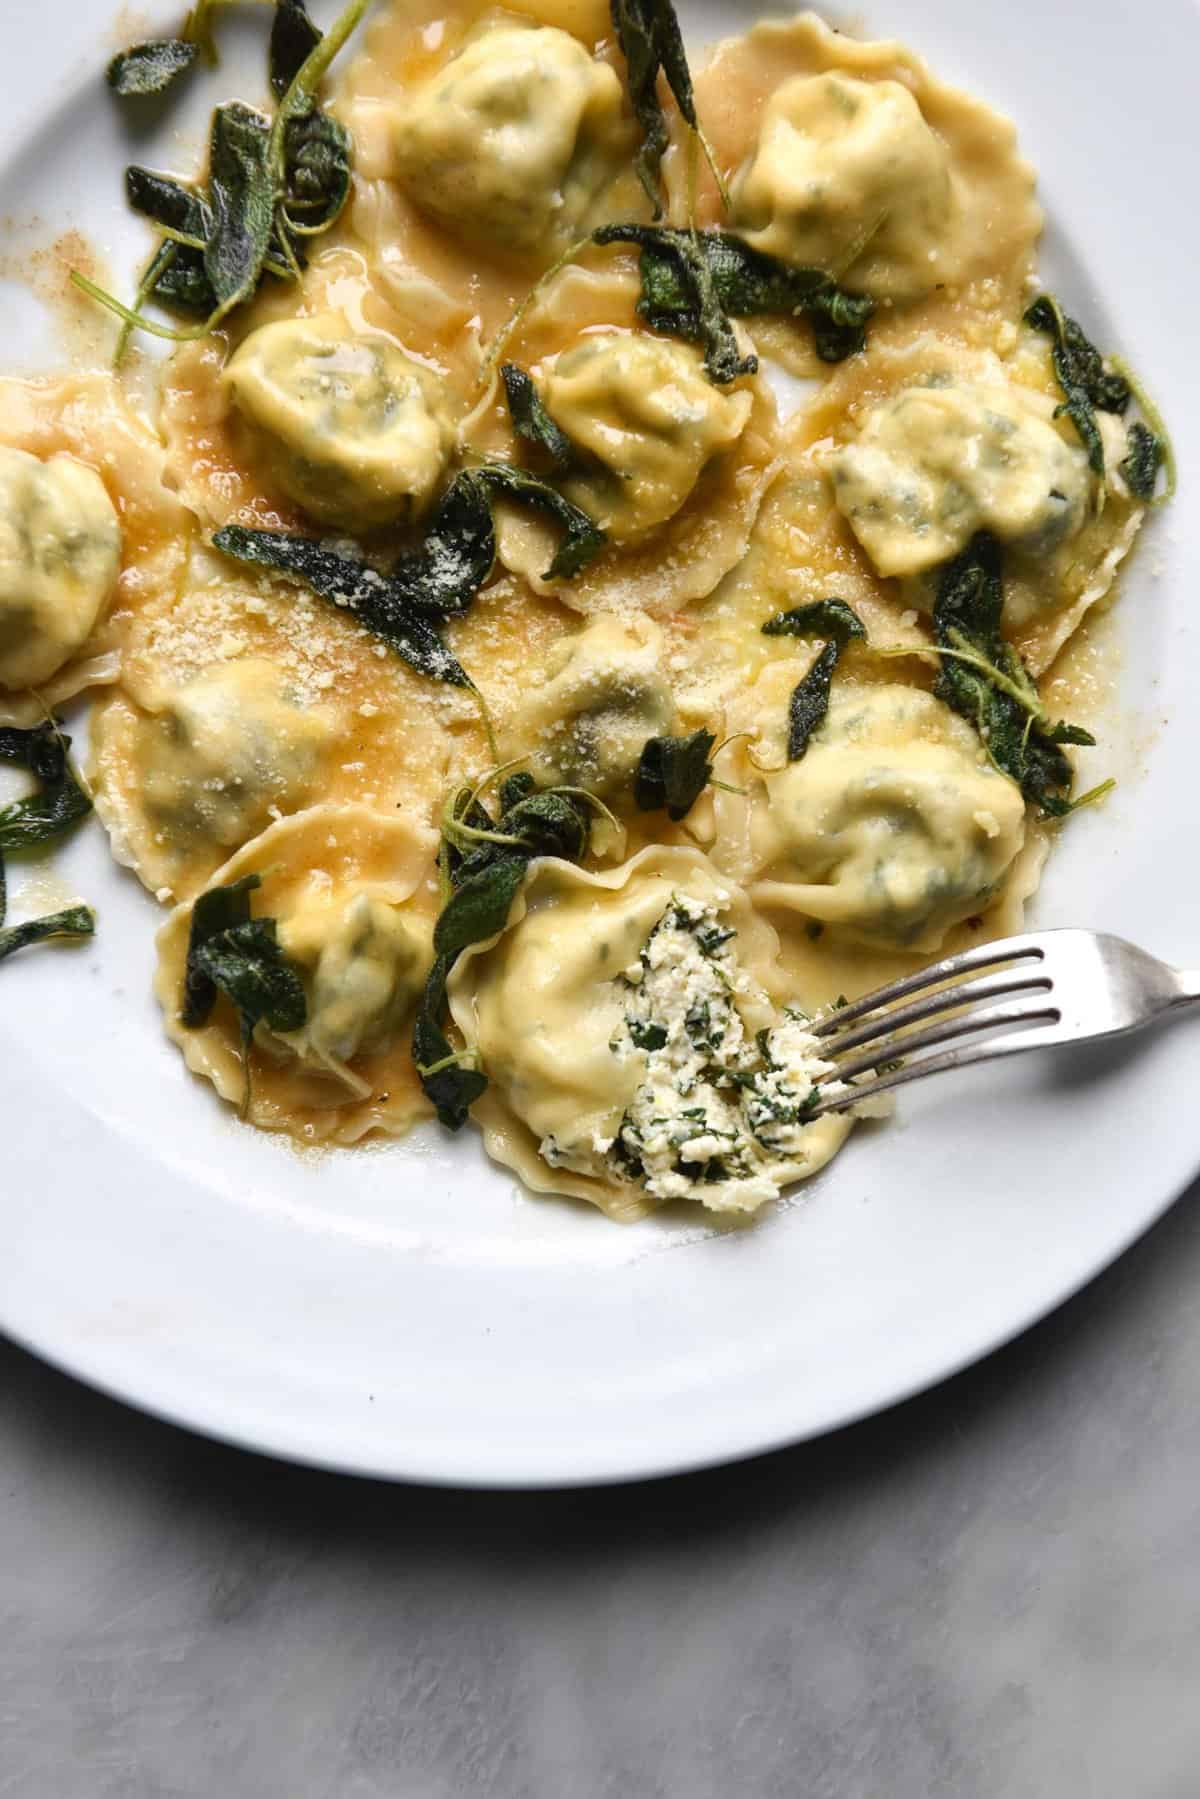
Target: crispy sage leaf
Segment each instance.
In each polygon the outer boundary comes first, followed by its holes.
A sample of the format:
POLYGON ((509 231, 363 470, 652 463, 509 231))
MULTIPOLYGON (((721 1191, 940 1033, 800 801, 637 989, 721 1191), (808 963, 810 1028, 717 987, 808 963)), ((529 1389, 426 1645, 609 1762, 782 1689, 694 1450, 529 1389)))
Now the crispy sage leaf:
POLYGON ((995 767, 1015 781, 1027 799, 1040 806, 1044 817, 1063 817, 1072 810, 1073 771, 1062 744, 1094 745, 1095 739, 1082 728, 1049 720, 1035 685, 1018 652, 1002 637, 1003 565, 1001 545, 984 531, 940 571, 933 620, 936 641, 943 653, 934 693, 976 728, 995 767))
POLYGON ((650 737, 645 743, 635 775, 634 798, 641 811, 665 810, 673 822, 680 822, 691 809, 710 779, 714 768, 710 759, 716 740, 713 733, 700 729, 690 735, 650 737))
POLYGON ((77 780, 68 757, 70 739, 61 734, 52 721, 28 730, 0 728, 0 760, 21 766, 33 773, 41 788, 37 794, 0 808, 0 852, 32 848, 55 838, 92 810, 92 801, 77 780))
POLYGON ((658 75, 662 71, 685 121, 694 129, 698 128, 691 79, 678 21, 670 0, 611 0, 611 15, 618 42, 625 58, 631 103, 641 131, 642 142, 635 162, 639 178, 658 218, 662 216, 661 163, 670 138, 658 93, 658 75))
POLYGON ((758 360, 753 354, 741 357, 735 332, 715 278, 708 240, 721 234, 630 224, 614 224, 598 229, 592 239, 601 246, 621 242, 639 245, 642 291, 636 309, 655 330, 704 345, 706 373, 714 384, 724 385, 757 372, 758 360), (659 304, 658 288, 666 274, 683 302, 678 309, 668 310, 659 304))
POLYGON ((268 916, 249 919, 207 938, 196 952, 196 965, 233 1004, 238 1013, 244 1043, 249 1041, 259 1022, 266 1022, 273 1031, 284 1032, 302 1029, 307 1015, 307 1003, 303 981, 296 967, 284 955, 278 943, 276 921, 268 916))
POLYGON ((276 0, 269 47, 269 76, 271 88, 277 99, 283 98, 308 58, 321 40, 322 34, 309 15, 304 0, 276 0))
POLYGON ((510 464, 497 462, 483 465, 460 474, 453 485, 472 484, 499 492, 511 500, 546 513, 564 532, 563 539, 543 577, 548 579, 571 579, 596 557, 607 543, 606 533, 580 508, 539 478, 510 464))
POLYGON ((665 227, 617 225, 603 227, 593 235, 598 243, 628 242, 639 246, 642 290, 637 309, 654 330, 712 347, 708 352, 724 370, 737 358, 729 319, 769 315, 810 318, 818 355, 826 362, 836 363, 861 350, 876 306, 870 297, 845 291, 823 270, 791 266, 758 251, 730 231, 708 230, 696 233, 665 227))
POLYGON ((248 1116, 251 1096, 250 1046, 258 1023, 265 1022, 273 1031, 284 1033, 301 1029, 307 1019, 307 999, 302 975, 279 946, 276 921, 271 917, 250 917, 250 894, 262 884, 258 874, 251 874, 230 886, 212 889, 198 898, 193 909, 179 1021, 189 1029, 206 1023, 219 992, 225 994, 238 1014, 245 1080, 242 1114, 248 1116))
POLYGON ((226 526, 212 540, 215 548, 240 561, 264 567, 303 583, 321 598, 351 613, 357 622, 382 640, 416 671, 432 679, 468 689, 474 684, 427 618, 415 613, 401 587, 360 559, 327 548, 317 540, 285 533, 226 526))
POLYGON ((1119 470, 1134 497, 1144 502, 1149 502, 1154 499, 1159 473, 1166 461, 1167 453, 1163 439, 1142 422, 1137 421, 1130 426, 1127 433, 1128 451, 1119 465, 1119 470))
POLYGON ((1055 373, 1064 397, 1054 416, 1069 416, 1088 454, 1089 465, 1096 475, 1103 476, 1105 468, 1103 441, 1094 415, 1097 410, 1123 416, 1132 398, 1132 389, 1123 376, 1106 370, 1101 355, 1074 319, 1064 314, 1057 301, 1050 295, 1041 295, 1030 306, 1024 315, 1026 324, 1054 339, 1052 358, 1055 373))
POLYGON ((867 633, 860 618, 848 604, 835 597, 828 597, 775 615, 762 626, 762 634, 770 636, 790 635, 802 638, 822 637, 833 641, 842 649, 853 639, 866 640, 867 633))
POLYGON ((163 39, 140 43, 114 56, 107 65, 106 82, 111 91, 120 97, 144 97, 162 94, 193 64, 198 54, 197 44, 185 39, 163 39))
POLYGON ((261 875, 252 872, 234 883, 209 889, 197 897, 193 906, 185 968, 184 988, 179 1020, 186 1028, 197 1028, 206 1022, 217 999, 218 986, 200 964, 199 955, 205 944, 225 931, 250 921, 251 910, 250 894, 261 886, 261 875))
POLYGON ((445 1128, 456 1132, 465 1123, 471 1106, 487 1089, 488 1081, 484 1073, 463 1060, 448 1039, 440 1023, 445 1011, 446 985, 453 958, 441 956, 434 960, 414 1022, 413 1055, 422 1087, 445 1128))
POLYGON ((555 789, 538 790, 529 774, 512 775, 501 788, 501 810, 495 820, 470 789, 461 789, 454 799, 443 839, 441 865, 449 874, 453 890, 434 928, 435 959, 415 1021, 412 1051, 422 1086, 446 1129, 460 1129, 473 1102, 487 1089, 487 1076, 472 1060, 472 1052, 456 1051, 444 1031, 446 981, 456 960, 466 949, 500 933, 533 857, 556 856, 577 862, 586 852, 590 838, 590 808, 578 794, 555 789))
POLYGON ((212 212, 204 196, 194 188, 171 177, 138 165, 129 165, 124 173, 127 202, 133 210, 157 223, 206 243, 213 229, 212 212))
POLYGON ((209 195, 214 225, 205 250, 205 269, 217 301, 213 324, 255 293, 271 243, 275 214, 275 193, 267 166, 271 124, 264 115, 236 100, 219 107, 214 114, 210 143, 209 195))
POLYGON ((79 939, 94 936, 96 922, 95 915, 90 908, 81 905, 71 907, 56 913, 0 930, 0 962, 25 947, 53 938, 65 937, 79 939))
POLYGON ((566 432, 560 427, 547 410, 529 373, 516 364, 505 362, 500 369, 513 428, 518 436, 545 453, 554 472, 562 476, 581 460, 581 455, 566 432))
POLYGON ((762 627, 763 633, 770 636, 790 635, 802 638, 825 638, 824 646, 791 695, 789 706, 788 759, 792 762, 802 759, 815 732, 827 714, 833 676, 844 649, 855 639, 866 640, 867 634, 862 622, 850 606, 835 597, 828 597, 773 616, 762 627))
POLYGON ((354 145, 347 129, 335 119, 315 105, 308 114, 290 119, 285 134, 285 190, 282 203, 286 222, 283 227, 290 239, 316 235, 328 229, 340 215, 350 194, 354 145))

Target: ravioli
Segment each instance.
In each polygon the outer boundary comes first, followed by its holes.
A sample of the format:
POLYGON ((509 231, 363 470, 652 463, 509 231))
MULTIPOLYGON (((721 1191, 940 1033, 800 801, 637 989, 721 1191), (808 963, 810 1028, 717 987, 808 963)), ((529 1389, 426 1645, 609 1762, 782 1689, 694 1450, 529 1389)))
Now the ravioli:
POLYGON ((731 451, 746 430, 754 404, 749 390, 727 392, 715 387, 704 374, 701 354, 689 346, 638 333, 593 334, 556 358, 546 372, 544 390, 548 411, 581 452, 585 466, 564 484, 565 490, 617 544, 634 541, 674 518, 691 497, 704 470, 716 456, 731 451))
POLYGON ((713 857, 747 882, 756 904, 789 910, 871 946, 925 953, 939 950, 952 926, 989 910, 1023 846, 1026 807, 1017 785, 993 768, 976 732, 943 703, 920 689, 892 684, 839 688, 832 696, 827 715, 800 761, 786 761, 787 694, 798 673, 775 667, 760 679, 755 695, 757 717, 772 719, 741 763, 746 792, 724 808, 713 857))
MULTIPOLYGON (((728 221, 707 171, 699 174, 694 218, 702 225, 728 224, 785 262, 819 267, 884 302, 871 325, 872 345, 902 339, 911 333, 910 313, 919 302, 926 328, 936 319, 959 331, 983 318, 1018 314, 1042 221, 1032 168, 1018 153, 1014 126, 984 103, 941 82, 921 59, 895 41, 863 41, 831 28, 810 11, 786 22, 765 22, 718 44, 694 78, 696 101, 719 166, 733 188, 734 217, 728 221)), ((763 317, 751 322, 755 343, 798 375, 820 373, 807 331, 788 320, 763 317)), ((686 216, 688 173, 685 141, 680 134, 668 159, 668 188, 676 216, 686 216)))
POLYGON ((119 860, 131 865, 148 889, 164 898, 190 898, 232 852, 280 816, 322 800, 361 801, 385 808, 403 803, 431 815, 448 767, 455 733, 475 722, 469 697, 424 681, 389 655, 376 656, 374 643, 361 628, 304 592, 264 578, 245 580, 218 558, 197 557, 183 599, 146 612, 131 640, 121 690, 101 704, 93 718, 91 775, 96 805, 119 860))
POLYGON ((1041 560, 1080 532, 1096 499, 1085 451, 1053 426, 1053 403, 1045 396, 1014 386, 988 386, 938 378, 903 389, 860 422, 857 436, 831 462, 835 501, 881 576, 920 575, 956 557, 979 530, 987 530, 1020 553, 1041 560))
MULTIPOLYGON (((788 1022, 769 997, 778 959, 774 933, 698 851, 654 847, 607 874, 592 874, 552 859, 534 864, 500 937, 466 954, 450 979, 450 1004, 455 1023, 488 1069, 492 1087, 475 1108, 489 1151, 534 1189, 585 1198, 617 1218, 637 1217, 670 1199, 689 1198, 718 1211, 751 1212, 778 1195, 781 1185, 817 1171, 845 1141, 850 1121, 836 1116, 796 1126, 782 1147, 759 1144, 739 1102, 701 1076, 698 1069, 723 1052, 735 1074, 755 1061, 744 1048, 758 1030, 775 1031, 788 1022), (655 931, 679 911, 715 943, 707 964, 701 951, 690 982, 664 982, 655 1017, 641 1020, 638 990, 681 962, 664 940, 654 949, 655 931), (719 999, 725 1038, 696 1057, 686 1018, 707 1002, 709 1027, 719 999), (672 1094, 673 1127, 660 1145, 649 1131, 657 1096, 672 1094), (670 1070, 682 1051, 697 1067, 690 1097, 670 1070), (664 1068, 655 1064, 668 1042, 675 1053, 664 1068)), ((816 1074, 828 1072, 806 1044, 796 1043, 795 1081, 778 1106, 798 1112, 816 1074)))
POLYGON ((223 381, 234 406, 248 426, 268 479, 318 522, 359 530, 412 523, 426 509, 449 460, 455 437, 449 394, 440 378, 385 337, 353 331, 341 315, 327 314, 314 318, 281 320, 262 326, 245 338, 224 371, 223 381))
POLYGON ((1092 475, 1070 424, 1053 416, 1061 398, 1043 342, 1011 326, 1001 337, 1006 355, 925 333, 903 348, 878 349, 837 371, 809 409, 795 422, 793 465, 826 482, 846 520, 842 542, 862 537, 868 571, 903 577, 895 592, 894 612, 933 610, 937 566, 961 549, 976 529, 989 528, 1006 542, 1004 620, 1007 633, 1035 675, 1043 674, 1091 608, 1104 599, 1145 518, 1145 508, 1130 496, 1116 469, 1125 443, 1125 426, 1112 420, 1105 482, 1092 475))
POLYGON ((553 27, 498 22, 484 28, 397 109, 392 125, 396 172, 417 205, 450 232, 503 254, 548 262, 581 235, 603 191, 630 150, 632 140, 617 74, 566 32, 553 27))
POLYGON ((608 800, 630 790, 646 739, 668 731, 674 719, 674 701, 661 673, 662 633, 650 619, 599 616, 556 647, 542 678, 519 704, 508 723, 506 735, 513 755, 527 758, 529 767, 541 784, 582 787, 608 800))
MULTIPOLYGON (((545 384, 548 405, 588 459, 565 484, 570 497, 611 533, 611 545, 569 581, 548 575, 555 545, 554 528, 538 516, 504 504, 499 510, 498 546, 501 561, 540 594, 552 595, 578 612, 642 612, 657 617, 706 596, 743 555, 761 501, 777 468, 777 410, 771 388, 759 380, 717 390, 702 377, 699 355, 687 347, 643 336, 591 334, 556 360, 545 384)), ((624 292, 619 277, 611 291, 624 292)))
MULTIPOLYGON (((262 878, 253 898, 253 915, 274 918, 282 950, 300 967, 309 1015, 303 1031, 278 1037, 260 1025, 251 1049, 252 1119, 260 1129, 285 1131, 302 1143, 354 1144, 373 1134, 400 1135, 429 1110, 417 1082, 410 1051, 411 1013, 432 959, 434 833, 407 814, 386 816, 358 805, 321 805, 274 824, 213 874, 211 886, 229 885, 253 873, 262 878)), ((179 1047, 190 1071, 210 1081, 223 1100, 240 1105, 245 1091, 244 1053, 236 1016, 223 998, 202 1027, 189 1030, 180 1018, 192 906, 177 906, 159 932, 155 989, 168 1037, 179 1047)))
POLYGON ((106 372, 35 381, 0 379, 0 723, 28 727, 87 688, 112 682, 119 671, 123 646, 137 613, 152 598, 175 591, 186 563, 192 521, 164 482, 164 456, 158 440, 106 372))
POLYGON ((44 463, 24 451, 0 446, 0 688, 19 689, 45 685, 83 647, 112 598, 121 561, 121 534, 116 510, 96 472, 62 454, 44 463))
POLYGON ((962 276, 962 196, 947 147, 926 121, 910 88, 892 79, 869 81, 831 71, 793 77, 776 90, 764 109, 756 147, 735 185, 732 223, 752 246, 789 264, 833 270, 849 285, 889 299, 912 300, 962 276))

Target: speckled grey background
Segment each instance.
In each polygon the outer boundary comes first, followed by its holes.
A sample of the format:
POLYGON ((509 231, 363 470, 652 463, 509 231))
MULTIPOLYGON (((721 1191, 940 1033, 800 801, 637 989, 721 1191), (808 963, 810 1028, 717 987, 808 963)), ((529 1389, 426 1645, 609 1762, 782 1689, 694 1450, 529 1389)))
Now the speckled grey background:
POLYGON ((143 1419, 0 1345, 0 1799, 722 1799, 1196 1799, 1200 1775, 1200 1205, 1193 1195, 1108 1276, 1015 1346, 928 1397, 829 1440, 725 1471, 636 1488, 558 1495, 455 1494, 361 1484, 263 1462, 143 1419))

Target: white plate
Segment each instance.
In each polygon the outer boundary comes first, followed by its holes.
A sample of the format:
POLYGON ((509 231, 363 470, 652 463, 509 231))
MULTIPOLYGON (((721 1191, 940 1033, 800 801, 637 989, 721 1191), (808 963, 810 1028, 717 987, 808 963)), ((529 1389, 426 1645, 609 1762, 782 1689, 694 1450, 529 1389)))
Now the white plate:
MULTIPOLYGON (((845 1423, 943 1377, 1033 1322, 1111 1260, 1159 1215, 1200 1167, 1196 1026, 1186 1022, 1130 1050, 1009 1064, 905 1098, 897 1125, 856 1139, 827 1173, 751 1229, 727 1233, 655 1220, 622 1230, 585 1206, 525 1197, 485 1162, 473 1136, 451 1145, 430 1133, 399 1147, 315 1160, 237 1126, 164 1044, 149 991, 155 907, 110 861, 94 825, 62 853, 66 871, 103 914, 94 949, 29 954, 4 968, 0 1006, 0 1325, 19 1341, 99 1387, 204 1431, 294 1458, 382 1476, 483 1484, 564 1483, 653 1475, 759 1451, 845 1423)), ((901 34, 939 68, 1016 116, 1051 216, 1045 271, 1103 344, 1126 349, 1168 412, 1180 458, 1181 498, 1143 543, 1116 614, 1122 684, 1096 765, 1122 777, 1114 801, 1071 822, 1035 912, 1036 923, 1104 926, 1178 961, 1200 960, 1197 829, 1200 372, 1194 353, 1194 247, 1181 223, 1200 182, 1200 14, 1182 0, 1161 0, 1142 27, 1122 0, 1094 0, 1083 29, 1076 8, 878 0, 871 30, 901 34)), ((69 224, 91 233, 126 271, 144 243, 120 204, 120 170, 130 156, 186 168, 213 96, 260 89, 262 18, 222 18, 225 70, 155 137, 131 147, 98 78, 114 42, 112 0, 7 0, 0 114, 0 216, 13 215, 7 256, 69 224)), ((22 289, 0 286, 3 359, 20 343, 31 367, 49 351, 22 289)), ((752 11, 704 1, 683 14, 694 41, 731 30, 752 11)), ((181 0, 153 11, 162 26, 183 15, 181 0)))

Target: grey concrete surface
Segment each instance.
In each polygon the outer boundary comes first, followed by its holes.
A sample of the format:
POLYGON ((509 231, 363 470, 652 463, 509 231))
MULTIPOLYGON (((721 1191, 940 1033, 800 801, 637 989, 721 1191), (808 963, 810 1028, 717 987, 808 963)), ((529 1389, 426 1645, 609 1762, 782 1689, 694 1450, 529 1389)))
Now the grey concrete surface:
POLYGON ((1193 1195, 1111 1273, 1016 1345, 929 1396, 826 1441, 713 1474, 621 1490, 559 1495, 456 1494, 366 1485, 260 1461, 138 1417, 3 1346, 0 1361, 0 1799, 715 1799, 1195 1799, 1200 1779, 1200 1208, 1193 1195))

